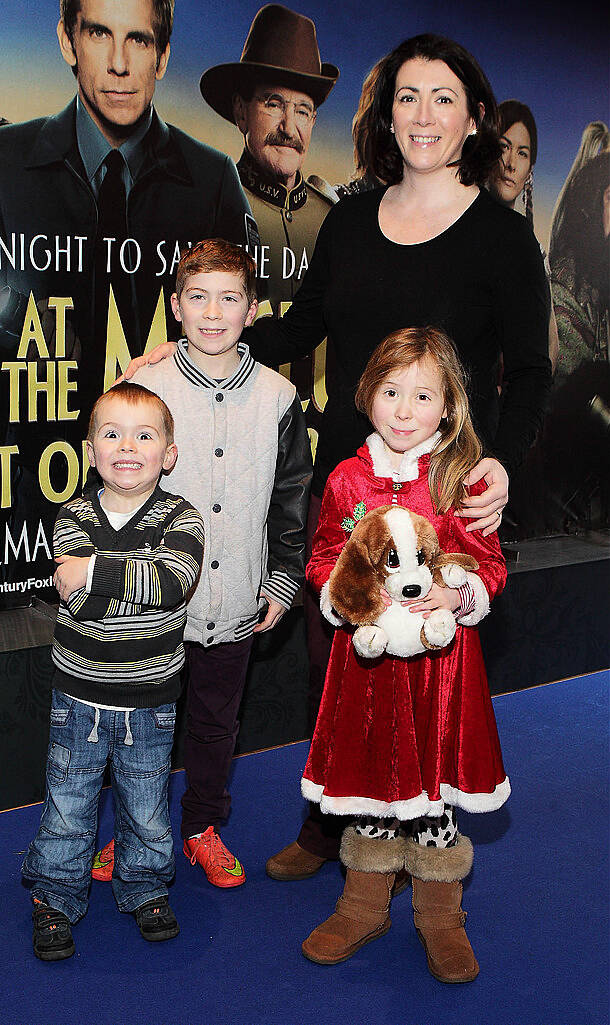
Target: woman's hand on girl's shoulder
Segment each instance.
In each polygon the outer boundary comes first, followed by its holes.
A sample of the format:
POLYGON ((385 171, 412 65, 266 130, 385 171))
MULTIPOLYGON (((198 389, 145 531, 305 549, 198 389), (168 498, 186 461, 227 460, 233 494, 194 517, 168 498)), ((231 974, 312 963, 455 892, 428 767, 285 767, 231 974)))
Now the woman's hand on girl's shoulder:
POLYGON ((132 359, 124 372, 114 383, 117 384, 121 382, 130 380, 140 368, 150 364, 155 364, 166 358, 173 356, 177 349, 177 343, 173 342, 168 342, 160 344, 144 355, 132 359))
POLYGON ((465 486, 472 486, 481 480, 485 481, 487 488, 480 495, 467 495, 460 508, 455 512, 457 516, 471 518, 472 522, 465 528, 468 533, 480 529, 484 537, 497 530, 501 522, 502 512, 508 501, 508 490, 509 480, 507 472, 500 462, 493 458, 485 457, 470 472, 464 480, 465 486))

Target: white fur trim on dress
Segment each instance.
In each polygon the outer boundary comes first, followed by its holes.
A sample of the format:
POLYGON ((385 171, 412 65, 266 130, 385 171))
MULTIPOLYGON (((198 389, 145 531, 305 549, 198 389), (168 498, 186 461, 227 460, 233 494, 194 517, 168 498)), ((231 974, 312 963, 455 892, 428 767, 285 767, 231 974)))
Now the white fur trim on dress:
POLYGON ((322 813, 340 815, 372 815, 382 818, 395 817, 402 821, 423 817, 439 817, 443 814, 445 804, 449 804, 469 812, 476 813, 490 812, 496 810, 504 804, 511 792, 508 776, 490 793, 469 794, 444 783, 440 784, 441 800, 431 801, 425 791, 416 797, 408 800, 388 803, 374 799, 356 796, 332 797, 325 794, 323 786, 303 777, 301 781, 301 792, 305 799, 319 804, 322 813))
POLYGON ((355 796, 333 797, 324 794, 324 788, 303 777, 301 781, 301 791, 304 798, 320 804, 321 813, 340 815, 373 815, 381 818, 394 817, 402 821, 427 816, 440 817, 444 810, 444 800, 430 801, 426 792, 408 800, 389 803, 369 798, 355 796))
POLYGON ((324 617, 332 626, 339 627, 345 624, 346 621, 334 609, 330 600, 329 593, 329 580, 323 585, 320 596, 320 608, 324 617))
POLYGON ((395 470, 391 463, 383 440, 380 435, 375 432, 368 437, 366 441, 373 464, 373 471, 376 477, 383 478, 391 478, 397 482, 414 481, 418 476, 418 460, 420 456, 430 453, 442 436, 438 430, 432 437, 426 440, 419 445, 403 454, 399 469, 395 470))
POLYGON ((467 572, 466 577, 473 590, 475 598, 475 605, 473 611, 462 617, 458 618, 457 622, 463 626, 476 626, 482 619, 486 617, 490 610, 490 602, 488 593, 480 577, 475 573, 471 572, 467 572))
POLYGON ((494 791, 490 793, 469 793, 463 792, 447 784, 441 783, 440 788, 441 795, 445 803, 458 807, 470 813, 482 813, 494 811, 501 807, 507 800, 511 792, 510 780, 506 776, 503 781, 495 787, 494 791))

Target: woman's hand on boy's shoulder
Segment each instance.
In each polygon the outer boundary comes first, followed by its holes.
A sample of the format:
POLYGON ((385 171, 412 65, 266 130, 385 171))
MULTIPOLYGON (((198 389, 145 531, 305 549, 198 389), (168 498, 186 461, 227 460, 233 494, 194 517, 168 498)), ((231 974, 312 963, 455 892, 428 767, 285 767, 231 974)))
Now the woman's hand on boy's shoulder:
POLYGON ((177 342, 167 342, 160 344, 144 355, 132 359, 123 374, 119 376, 114 383, 117 384, 121 382, 130 380, 138 370, 147 365, 152 365, 157 363, 166 358, 173 356, 177 348, 177 342))
POLYGON ((469 532, 480 529, 484 537, 497 530, 501 522, 502 512, 508 501, 508 492, 509 480, 507 472, 500 462, 493 458, 487 457, 480 460, 465 478, 464 482, 466 486, 472 486, 484 479, 487 487, 480 495, 468 495, 455 515, 472 519, 472 521, 465 529, 469 532))

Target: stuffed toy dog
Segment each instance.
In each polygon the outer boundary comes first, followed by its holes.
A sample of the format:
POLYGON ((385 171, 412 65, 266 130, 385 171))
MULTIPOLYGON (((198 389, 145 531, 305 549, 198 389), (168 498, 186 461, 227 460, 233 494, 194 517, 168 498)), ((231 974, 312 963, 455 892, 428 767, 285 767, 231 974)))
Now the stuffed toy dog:
POLYGON ((436 532, 428 520, 400 506, 386 505, 371 511, 358 522, 341 553, 330 576, 328 594, 333 609, 347 622, 357 627, 353 637, 354 649, 364 658, 375 658, 384 653, 406 657, 447 646, 457 631, 452 611, 436 609, 424 620, 422 613, 411 613, 405 602, 425 598, 434 582, 440 586, 460 587, 466 580, 466 570, 476 570, 479 566, 473 557, 460 553, 448 554, 441 551, 436 532))

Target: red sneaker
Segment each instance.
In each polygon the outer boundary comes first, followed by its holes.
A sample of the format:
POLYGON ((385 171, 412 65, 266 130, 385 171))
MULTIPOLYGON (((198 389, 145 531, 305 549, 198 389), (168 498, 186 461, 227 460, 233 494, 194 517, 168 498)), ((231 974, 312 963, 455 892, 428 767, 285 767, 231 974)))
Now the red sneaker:
POLYGON ((242 885, 245 881, 245 872, 240 862, 228 851, 214 827, 210 825, 200 837, 185 839, 183 847, 184 854, 190 859, 191 864, 199 863, 204 870, 210 883, 221 888, 229 888, 242 885))
POLYGON ((91 874, 94 879, 107 882, 111 881, 114 862, 114 838, 95 854, 91 874))

